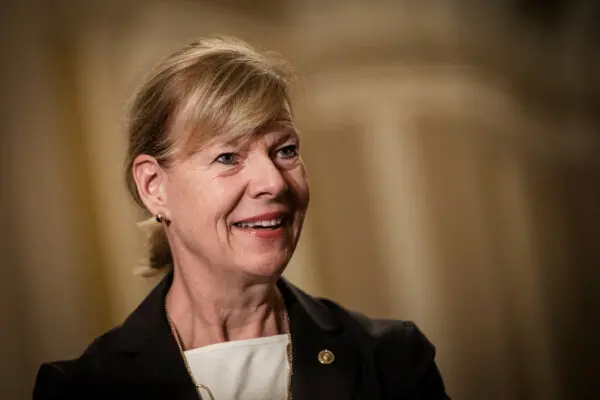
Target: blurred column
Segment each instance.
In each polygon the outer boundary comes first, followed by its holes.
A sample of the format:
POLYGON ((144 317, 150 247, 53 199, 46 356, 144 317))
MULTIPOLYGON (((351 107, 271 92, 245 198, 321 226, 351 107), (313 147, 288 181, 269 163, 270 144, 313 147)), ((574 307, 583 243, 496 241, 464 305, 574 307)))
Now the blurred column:
POLYGON ((13 347, 9 375, 2 374, 2 379, 12 376, 7 390, 0 390, 6 398, 30 398, 36 371, 41 362, 59 358, 75 357, 83 351, 96 330, 105 324, 105 315, 98 306, 101 296, 96 289, 98 278, 94 273, 96 251, 86 207, 85 170, 73 128, 77 123, 69 108, 71 83, 64 79, 63 61, 66 55, 54 20, 48 19, 33 2, 23 1, 3 8, 3 26, 8 32, 3 53, 11 56, 4 61, 6 84, 3 90, 6 129, 3 133, 3 161, 7 166, 1 188, 6 198, 2 206, 9 210, 2 240, 10 244, 10 279, 2 279, 0 286, 11 285, 8 291, 16 296, 4 305, 14 311, 15 320, 9 322, 19 336, 3 342, 2 347, 13 347))

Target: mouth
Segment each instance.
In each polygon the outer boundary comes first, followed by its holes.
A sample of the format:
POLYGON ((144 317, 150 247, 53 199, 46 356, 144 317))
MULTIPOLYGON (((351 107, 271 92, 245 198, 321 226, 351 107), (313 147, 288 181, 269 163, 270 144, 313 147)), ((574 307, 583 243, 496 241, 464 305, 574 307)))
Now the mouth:
POLYGON ((236 222, 232 224, 236 228, 248 230, 267 231, 275 231, 281 229, 288 222, 289 218, 286 214, 281 212, 273 213, 264 214, 240 221, 236 222))
POLYGON ((268 220, 262 220, 250 222, 246 221, 239 222, 233 223, 233 226, 244 229, 251 229, 272 230, 277 229, 282 227, 285 222, 285 218, 281 217, 281 218, 272 219, 268 220))

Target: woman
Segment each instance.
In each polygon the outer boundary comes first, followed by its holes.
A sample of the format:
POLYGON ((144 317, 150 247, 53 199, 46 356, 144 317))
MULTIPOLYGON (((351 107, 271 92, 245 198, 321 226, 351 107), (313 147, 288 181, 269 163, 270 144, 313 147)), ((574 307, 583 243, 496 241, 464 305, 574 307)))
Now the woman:
POLYGON ((282 66, 239 40, 226 38, 199 40, 167 58, 151 75, 135 99, 130 119, 126 182, 135 200, 155 217, 156 227, 151 237, 150 266, 153 271, 168 269, 166 276, 122 325, 96 339, 79 359, 43 364, 37 375, 34 399, 67 398, 182 399, 314 399, 446 399, 445 389, 434 360, 434 348, 411 322, 374 320, 347 310, 332 302, 311 297, 281 277, 299 239, 309 200, 309 186, 299 151, 300 140, 292 121, 288 78, 282 66))

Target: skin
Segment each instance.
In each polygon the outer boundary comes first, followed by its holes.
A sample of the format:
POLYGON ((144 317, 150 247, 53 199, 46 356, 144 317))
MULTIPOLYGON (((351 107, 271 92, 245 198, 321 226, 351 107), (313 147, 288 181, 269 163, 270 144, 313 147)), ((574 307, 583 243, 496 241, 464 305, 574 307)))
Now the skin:
POLYGON ((299 154, 299 137, 294 130, 272 125, 261 135, 243 143, 227 143, 218 138, 188 157, 176 160, 167 168, 163 167, 150 155, 140 155, 134 160, 133 173, 141 197, 149 211, 154 214, 163 213, 169 222, 164 224, 173 255, 175 272, 173 282, 166 299, 167 309, 186 350, 214 343, 273 335, 288 331, 283 302, 275 284, 293 254, 300 235, 310 196, 305 168, 299 154), (283 212, 284 222, 279 234, 267 239, 253 234, 254 230, 237 227, 234 223, 270 212, 283 212))

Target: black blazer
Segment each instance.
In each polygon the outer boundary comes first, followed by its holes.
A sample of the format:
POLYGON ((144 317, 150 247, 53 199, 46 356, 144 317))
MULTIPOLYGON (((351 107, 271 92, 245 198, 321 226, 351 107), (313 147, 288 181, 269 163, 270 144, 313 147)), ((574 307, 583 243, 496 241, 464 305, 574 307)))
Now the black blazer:
MULTIPOLYGON (((278 283, 288 310, 293 347, 292 400, 383 400, 420 399, 435 400, 448 399, 440 374, 434 360, 434 347, 413 323, 393 320, 375 320, 345 309, 333 302, 312 297, 281 278, 278 283), (336 359, 330 364, 320 364, 317 354, 324 349, 332 351, 336 359)), ((74 360, 45 363, 39 369, 33 394, 34 400, 58 399, 162 399, 197 400, 198 396, 170 330, 164 311, 165 298, 173 277, 169 273, 156 287, 122 325, 97 338, 80 357, 74 360)))

